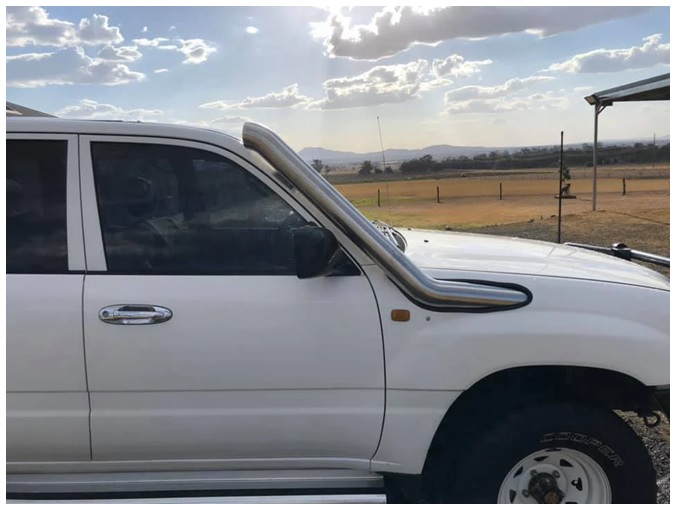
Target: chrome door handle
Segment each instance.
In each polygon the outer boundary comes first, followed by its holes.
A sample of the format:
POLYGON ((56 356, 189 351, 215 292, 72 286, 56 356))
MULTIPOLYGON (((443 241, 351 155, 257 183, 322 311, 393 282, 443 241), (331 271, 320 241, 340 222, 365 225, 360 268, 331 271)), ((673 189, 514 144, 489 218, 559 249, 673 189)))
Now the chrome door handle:
POLYGON ((104 322, 111 324, 124 325, 138 325, 157 324, 165 322, 171 319, 173 315, 171 310, 164 307, 152 305, 110 305, 99 310, 99 319, 104 322))

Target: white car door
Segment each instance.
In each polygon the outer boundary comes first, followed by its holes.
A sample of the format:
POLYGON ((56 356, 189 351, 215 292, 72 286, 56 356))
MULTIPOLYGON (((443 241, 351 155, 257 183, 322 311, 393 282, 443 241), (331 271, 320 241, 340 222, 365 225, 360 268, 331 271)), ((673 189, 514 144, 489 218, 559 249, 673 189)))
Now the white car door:
POLYGON ((89 407, 83 347, 82 298, 85 263, 82 233, 76 135, 8 133, 6 144, 7 219, 6 338, 7 429, 6 433, 8 470, 13 471, 18 463, 85 461, 90 460, 89 407))
POLYGON ((271 179, 242 159, 212 146, 177 140, 93 136, 82 138, 82 178, 88 271, 85 283, 84 322, 91 407, 93 460, 220 460, 233 467, 320 465, 370 458, 376 450, 382 425, 384 405, 383 349, 377 304, 366 276, 353 265, 354 274, 301 280, 295 276, 289 229, 306 224, 308 216, 271 179))

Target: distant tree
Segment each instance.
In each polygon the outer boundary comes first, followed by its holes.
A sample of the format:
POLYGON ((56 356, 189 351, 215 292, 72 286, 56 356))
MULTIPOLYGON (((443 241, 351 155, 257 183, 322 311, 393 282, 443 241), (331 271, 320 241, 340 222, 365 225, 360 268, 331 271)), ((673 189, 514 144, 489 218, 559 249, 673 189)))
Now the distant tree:
POLYGON ((383 173, 383 170, 379 167, 375 167, 374 170, 374 174, 378 175, 383 173))
POLYGON ((363 162, 360 168, 358 173, 361 175, 370 175, 374 168, 374 166, 371 161, 367 161, 369 160, 363 162))
POLYGON ((394 173, 392 167, 390 166, 386 166, 384 172, 386 174, 392 174, 394 173))
POLYGON ((334 168, 328 165, 324 165, 324 171, 327 176, 333 169, 334 168))
POLYGON ((400 171, 403 173, 422 173, 437 170, 440 168, 440 165, 435 161, 431 155, 427 154, 420 158, 407 161, 403 162, 400 166, 400 171))
POLYGON ((324 166, 321 160, 317 159, 314 159, 311 165, 318 173, 321 173, 321 171, 324 167, 324 166))

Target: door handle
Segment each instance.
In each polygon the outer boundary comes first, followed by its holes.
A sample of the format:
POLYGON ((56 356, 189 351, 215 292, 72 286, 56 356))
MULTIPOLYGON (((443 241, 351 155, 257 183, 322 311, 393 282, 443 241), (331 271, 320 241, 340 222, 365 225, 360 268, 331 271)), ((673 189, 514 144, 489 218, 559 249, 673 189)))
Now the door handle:
POLYGON ((105 323, 121 325, 138 325, 157 324, 166 322, 172 318, 173 314, 171 310, 164 307, 152 305, 110 305, 99 310, 99 319, 105 323))

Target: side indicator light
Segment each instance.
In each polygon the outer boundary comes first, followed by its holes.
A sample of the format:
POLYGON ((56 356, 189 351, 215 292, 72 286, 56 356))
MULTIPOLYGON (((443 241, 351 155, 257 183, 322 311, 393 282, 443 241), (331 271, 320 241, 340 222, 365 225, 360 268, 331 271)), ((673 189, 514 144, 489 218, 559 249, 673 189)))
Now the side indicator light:
POLYGON ((409 310, 401 309, 394 309, 391 313, 391 317, 392 321, 399 322, 406 322, 410 320, 410 312, 409 310))

